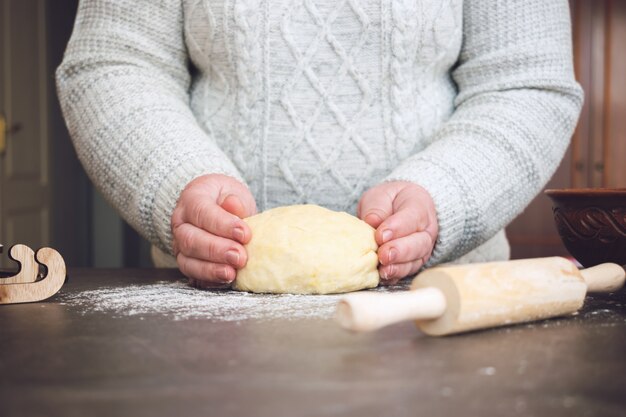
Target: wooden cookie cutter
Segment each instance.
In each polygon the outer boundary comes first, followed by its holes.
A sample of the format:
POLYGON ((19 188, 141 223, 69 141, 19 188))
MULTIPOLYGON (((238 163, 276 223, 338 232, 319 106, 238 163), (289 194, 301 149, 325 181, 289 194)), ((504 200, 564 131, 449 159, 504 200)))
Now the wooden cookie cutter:
MULTIPOLYGON (((11 247, 8 254, 9 258, 18 263, 19 267, 17 274, 7 277, 0 277, 0 304, 7 304, 37 302, 48 298, 57 293, 63 285, 66 279, 66 268, 64 260, 56 250, 46 247, 39 249, 36 253, 26 245, 18 244, 11 247), (40 265, 43 266, 43 273, 39 273, 40 265)), ((0 254, 2 251, 2 245, 0 245, 0 254)))

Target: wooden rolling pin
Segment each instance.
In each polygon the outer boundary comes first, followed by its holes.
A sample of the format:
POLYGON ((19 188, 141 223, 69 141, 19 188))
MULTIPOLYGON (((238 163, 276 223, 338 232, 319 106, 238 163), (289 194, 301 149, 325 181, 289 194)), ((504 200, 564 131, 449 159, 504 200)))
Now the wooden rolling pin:
POLYGON ((368 331, 405 320, 415 320, 418 327, 428 335, 446 335, 480 329, 536 320, 573 313, 581 307, 587 292, 614 292, 624 285, 625 271, 620 265, 607 263, 579 271, 575 265, 565 258, 549 257, 532 259, 476 264, 441 266, 425 270, 413 280, 411 291, 385 294, 373 292, 363 292, 348 294, 339 301, 335 317, 342 327, 356 331, 368 331))

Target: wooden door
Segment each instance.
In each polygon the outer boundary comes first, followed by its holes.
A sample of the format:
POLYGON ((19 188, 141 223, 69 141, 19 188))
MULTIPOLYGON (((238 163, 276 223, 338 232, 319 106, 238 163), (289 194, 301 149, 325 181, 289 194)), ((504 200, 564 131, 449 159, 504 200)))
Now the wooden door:
MULTIPOLYGON (((546 188, 622 188, 626 187, 626 88, 626 0, 570 0, 573 26, 574 61, 576 76, 585 92, 585 101, 571 145, 561 165, 546 188)), ((512 248, 512 258, 560 255, 567 255, 554 225, 550 200, 541 193, 507 229, 512 248)))
MULTIPOLYGON (((46 39, 46 0, 0 0, 0 112, 6 121, 6 146, 0 157, 0 241, 5 247, 18 243, 26 244, 34 249, 50 244, 50 209, 48 154, 48 99, 49 83, 53 82, 48 73, 46 39)), ((0 259, 1 266, 13 265, 4 254, 0 259)))
POLYGON ((573 187, 597 187, 626 188, 626 87, 626 3, 622 0, 603 0, 599 1, 571 0, 574 22, 574 49, 577 76, 586 93, 586 100, 577 129, 572 142, 572 149, 575 168, 572 172, 573 187))

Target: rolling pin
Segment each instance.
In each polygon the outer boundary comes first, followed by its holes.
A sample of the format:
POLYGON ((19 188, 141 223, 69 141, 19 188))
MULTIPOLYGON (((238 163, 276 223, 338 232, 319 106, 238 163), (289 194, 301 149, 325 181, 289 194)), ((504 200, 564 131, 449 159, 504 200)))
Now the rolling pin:
POLYGON ((352 293, 345 296, 338 303, 335 318, 343 328, 355 331, 368 331, 405 320, 415 320, 418 327, 426 334, 440 336, 564 315, 576 312, 582 305, 587 292, 614 292, 623 286, 625 273, 623 268, 616 264, 606 263, 580 271, 570 260, 559 257, 531 259, 461 265, 438 266, 421 272, 412 283, 410 291, 385 294, 373 292, 352 293))

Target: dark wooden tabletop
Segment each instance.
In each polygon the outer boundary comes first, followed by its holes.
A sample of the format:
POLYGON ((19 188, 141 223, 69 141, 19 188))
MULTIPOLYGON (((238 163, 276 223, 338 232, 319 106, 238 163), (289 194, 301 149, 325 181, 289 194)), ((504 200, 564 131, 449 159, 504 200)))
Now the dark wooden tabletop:
POLYGON ((374 333, 356 335, 343 331, 329 317, 243 315, 235 320, 221 320, 218 315, 168 314, 167 310, 185 307, 168 304, 152 310, 115 307, 122 300, 132 307, 136 295, 160 304, 161 290, 171 283, 193 295, 198 290, 185 288, 176 270, 106 270, 72 269, 69 281, 57 295, 43 303, 0 306, 0 415, 9 416, 360 416, 624 416, 626 411, 626 293, 588 298, 584 308, 578 315, 541 322, 435 339, 421 334, 412 323, 398 324, 374 333))

